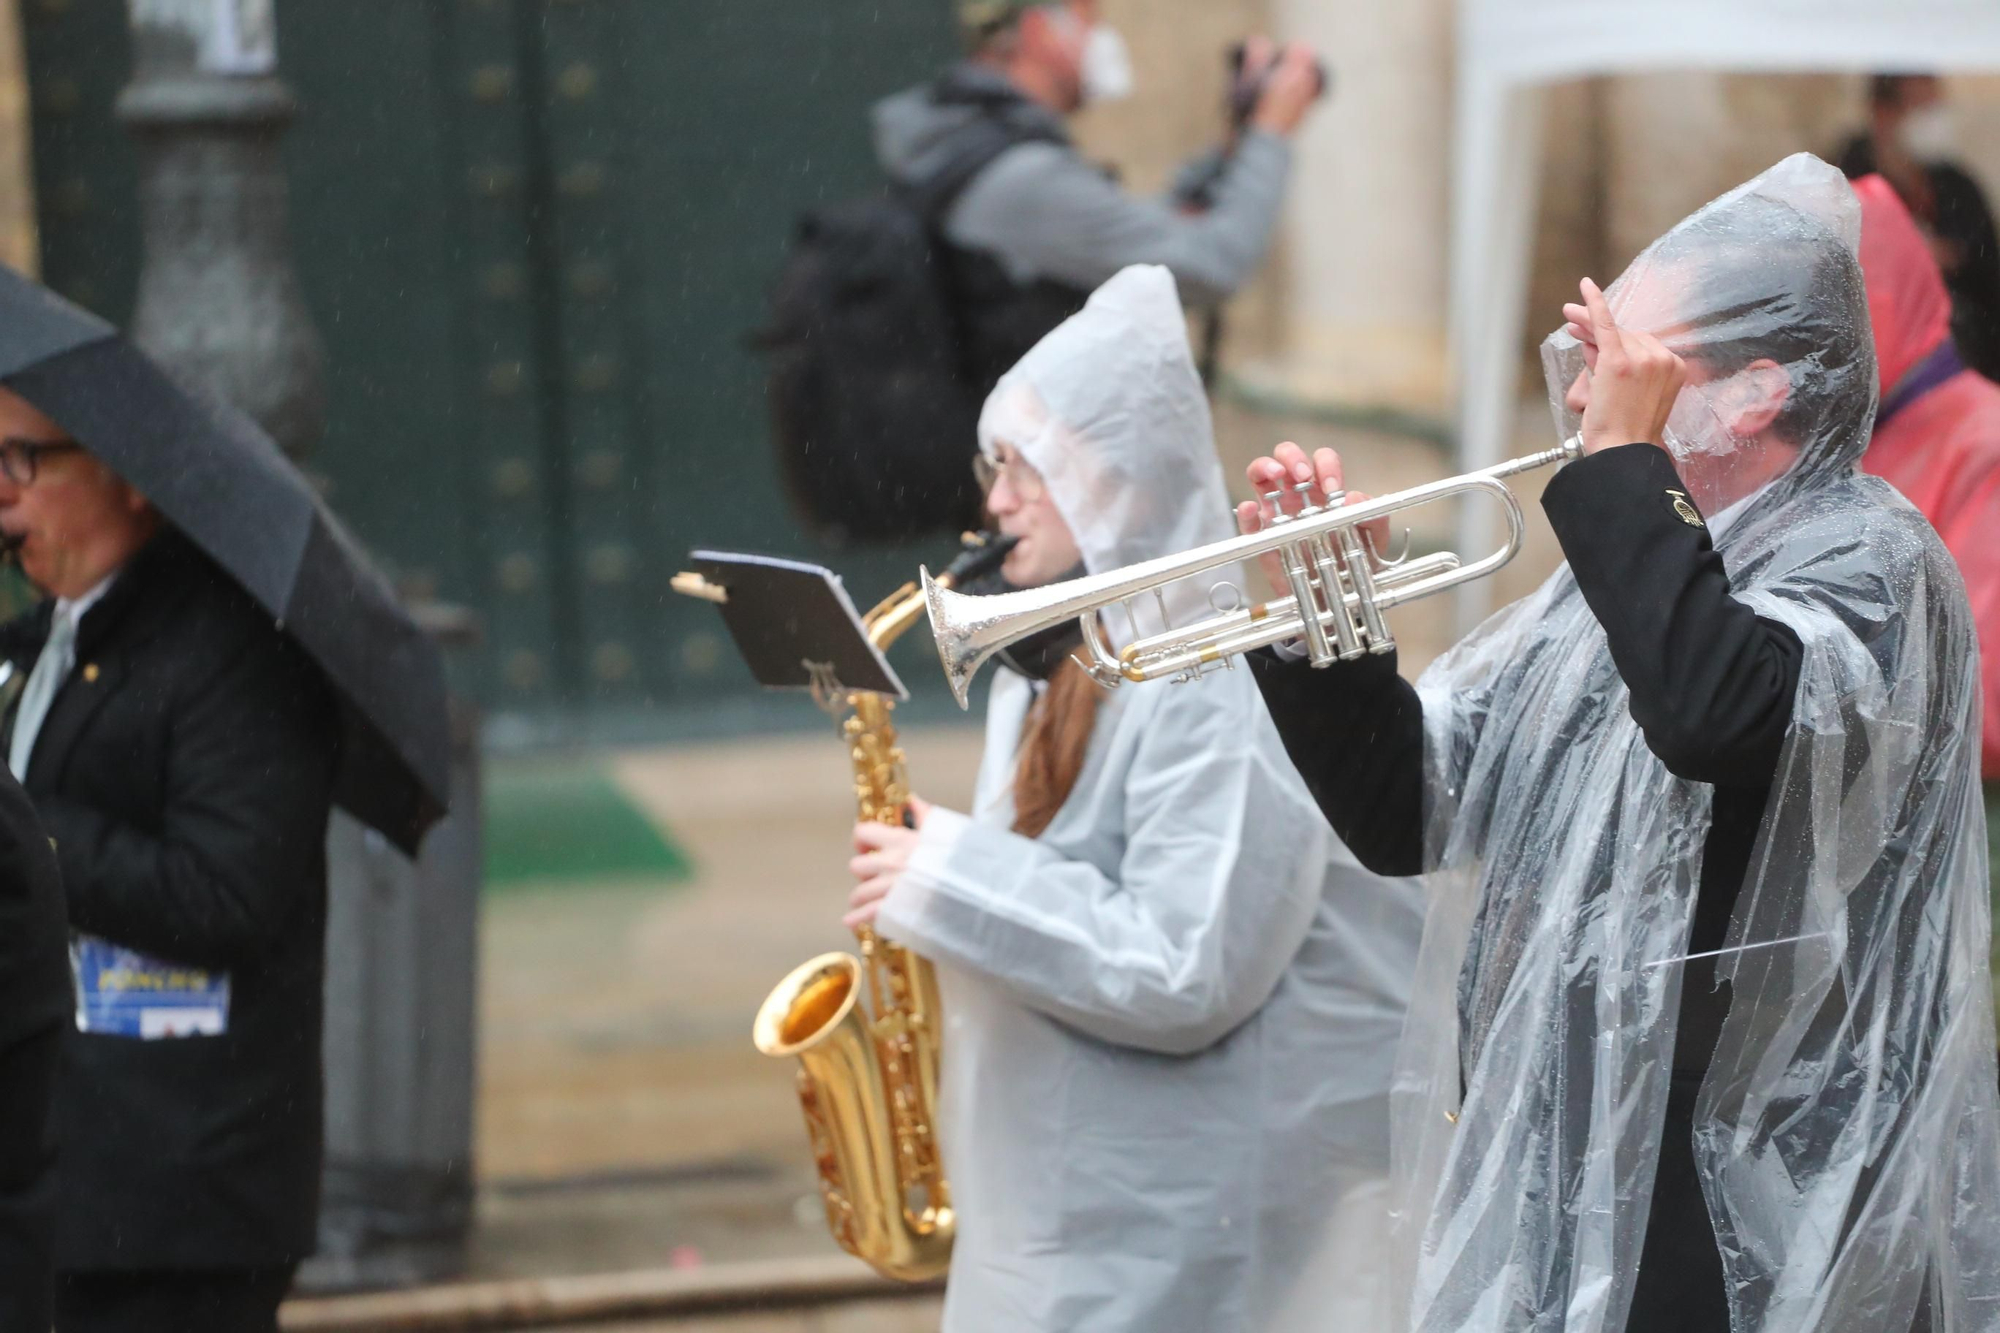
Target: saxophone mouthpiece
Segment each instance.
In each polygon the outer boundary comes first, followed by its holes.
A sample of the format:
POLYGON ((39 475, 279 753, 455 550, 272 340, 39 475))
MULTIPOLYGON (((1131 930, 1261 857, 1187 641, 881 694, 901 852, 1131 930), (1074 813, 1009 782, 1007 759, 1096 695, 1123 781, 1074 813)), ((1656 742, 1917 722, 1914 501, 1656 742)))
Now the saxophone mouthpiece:
POLYGON ((1009 553, 1019 542, 1020 538, 989 531, 962 534, 962 551, 938 577, 947 587, 962 588, 997 572, 1009 553))

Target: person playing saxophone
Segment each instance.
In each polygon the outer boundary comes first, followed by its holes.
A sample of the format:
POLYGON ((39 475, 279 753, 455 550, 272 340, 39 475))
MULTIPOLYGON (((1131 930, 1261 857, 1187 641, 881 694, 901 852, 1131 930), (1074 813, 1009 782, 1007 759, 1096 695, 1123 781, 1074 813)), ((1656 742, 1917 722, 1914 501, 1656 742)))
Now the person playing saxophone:
MULTIPOLYGON (((1247 672, 1223 673, 1198 688, 1102 691, 1069 656, 1074 626, 1013 647, 990 695, 985 753, 970 814, 914 802, 916 829, 859 824, 850 925, 865 922, 937 964, 946 1026, 940 1135, 959 1225, 945 1308, 945 1333, 1192 1333, 1380 1325, 1370 1306, 1384 1219, 1388 1078, 1422 915, 1411 884, 1369 875, 1334 838, 1290 764, 1247 672), (1310 1310, 1309 1323, 1285 1324, 1287 1304, 1310 1310)), ((980 447, 990 509, 1003 533, 1020 538, 1001 571, 1017 587, 1123 565, 1229 535, 1230 509, 1173 279, 1162 267, 1124 269, 1000 381, 981 418, 980 447)), ((1206 614, 1207 585, 1137 608, 1140 620, 1206 614)), ((1111 615, 1113 638, 1160 628, 1111 615)))

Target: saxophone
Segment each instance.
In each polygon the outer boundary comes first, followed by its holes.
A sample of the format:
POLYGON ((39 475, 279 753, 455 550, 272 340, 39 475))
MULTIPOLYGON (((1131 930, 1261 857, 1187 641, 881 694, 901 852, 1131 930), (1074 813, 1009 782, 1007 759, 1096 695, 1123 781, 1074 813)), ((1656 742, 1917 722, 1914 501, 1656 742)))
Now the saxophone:
MULTIPOLYGON (((786 976, 761 1005, 753 1030, 755 1045, 765 1055, 798 1059, 797 1090, 817 1168, 827 1220, 836 1243, 890 1279, 917 1282, 941 1276, 948 1266, 956 1226, 935 1130, 942 1025, 936 976, 932 964, 864 927, 857 931, 860 955, 834 951, 809 960, 786 976)), ((896 740, 891 699, 858 690, 838 701, 846 715, 841 728, 852 762, 860 821, 904 823, 910 798, 903 753, 896 740)), ((926 613, 926 595, 913 582, 883 601, 863 618, 873 645, 884 650, 926 613)), ((968 535, 964 551, 939 580, 961 585, 995 570, 1013 544, 1011 540, 968 535)))

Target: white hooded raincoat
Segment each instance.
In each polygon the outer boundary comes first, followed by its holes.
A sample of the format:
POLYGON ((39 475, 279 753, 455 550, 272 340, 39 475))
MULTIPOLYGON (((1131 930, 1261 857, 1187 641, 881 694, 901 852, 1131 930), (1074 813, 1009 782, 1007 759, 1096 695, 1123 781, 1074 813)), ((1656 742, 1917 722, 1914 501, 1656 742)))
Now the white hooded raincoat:
MULTIPOLYGON (((1035 686, 1001 670, 990 693, 986 750, 971 816, 933 809, 912 862, 884 903, 879 926, 939 965, 946 1026, 941 1136, 960 1224, 943 1325, 948 1333, 1233 1333, 1277 1327, 1282 1305, 1310 1308, 1309 1327, 1324 1328, 1332 1307, 1363 1302, 1381 1268, 1343 1248, 1356 1232, 1372 1248, 1386 1227, 1339 1214, 1339 1200, 1368 1199, 1379 1220, 1387 1150, 1386 1096, 1422 915, 1411 884, 1370 876, 1333 837, 1288 761, 1248 672, 1222 672, 1196 685, 1125 687, 1103 700, 1078 784, 1047 831, 1033 840, 1011 833, 1013 765, 1035 686)), ((1171 276, 1152 266, 1120 273, 1000 382, 980 423, 983 450, 1004 438, 1042 475, 1093 573, 1228 536, 1231 513, 1171 276)), ((1178 621, 1200 613, 1207 585, 1169 598, 1178 621)))

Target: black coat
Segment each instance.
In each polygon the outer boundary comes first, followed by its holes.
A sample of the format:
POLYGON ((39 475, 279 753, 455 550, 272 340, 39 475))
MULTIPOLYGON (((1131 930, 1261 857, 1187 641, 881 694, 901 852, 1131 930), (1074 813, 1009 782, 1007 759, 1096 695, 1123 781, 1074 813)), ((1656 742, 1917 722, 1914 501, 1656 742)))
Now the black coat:
MULTIPOLYGON (((1665 451, 1643 444, 1606 450, 1567 466, 1550 481, 1542 502, 1584 598, 1601 625, 1646 743, 1674 775, 1716 787, 1688 949, 1694 955, 1720 949, 1745 876, 1792 712, 1803 651, 1790 627, 1760 617, 1732 597, 1728 576, 1707 532, 1679 517, 1671 494, 1686 490, 1665 451)), ((1416 873, 1423 857, 1423 722, 1418 695, 1397 673, 1393 657, 1367 658, 1322 670, 1259 652, 1249 662, 1291 758, 1331 823, 1365 866, 1387 875, 1416 873)), ((1712 1056, 1730 997, 1714 987, 1714 961, 1690 961, 1684 978, 1665 1133, 1630 1330, 1728 1331, 1721 1262, 1695 1173, 1692 1149, 1693 1101, 1712 1056)))
MULTIPOLYGON (((232 990, 227 1034, 154 1040, 74 1032, 66 1043, 56 1102, 61 1149, 57 1265, 64 1271, 290 1264, 312 1251, 322 1142, 321 1033, 326 885, 325 838, 338 745, 335 703, 319 671, 265 611, 184 538, 165 531, 136 556, 78 626, 75 664, 39 731, 24 782, 56 847, 72 928, 168 961, 229 972, 232 990)), ((0 651, 28 669, 48 629, 50 607, 0 628, 0 651)))
POLYGON ((50 1108, 60 1040, 73 1010, 63 905, 55 858, 27 797, 4 767, 0 767, 0 1333, 45 1333, 50 1324, 51 1228, 54 1203, 54 1154, 50 1108))

